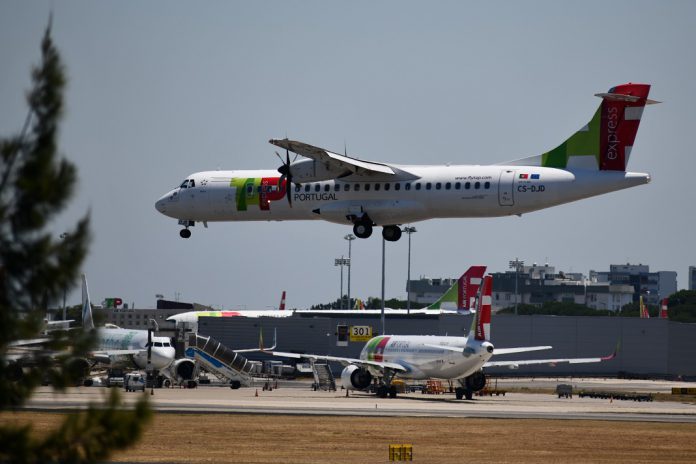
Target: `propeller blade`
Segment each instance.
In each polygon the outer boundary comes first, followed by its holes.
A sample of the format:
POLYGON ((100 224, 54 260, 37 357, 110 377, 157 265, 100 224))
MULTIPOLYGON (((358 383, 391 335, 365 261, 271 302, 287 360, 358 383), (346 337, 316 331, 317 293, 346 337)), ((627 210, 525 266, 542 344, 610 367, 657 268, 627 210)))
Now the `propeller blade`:
POLYGON ((292 174, 290 168, 289 150, 286 147, 286 160, 287 172, 286 187, 285 185, 286 190, 286 194, 288 201, 289 207, 293 208, 292 207, 291 191, 292 185, 292 174))

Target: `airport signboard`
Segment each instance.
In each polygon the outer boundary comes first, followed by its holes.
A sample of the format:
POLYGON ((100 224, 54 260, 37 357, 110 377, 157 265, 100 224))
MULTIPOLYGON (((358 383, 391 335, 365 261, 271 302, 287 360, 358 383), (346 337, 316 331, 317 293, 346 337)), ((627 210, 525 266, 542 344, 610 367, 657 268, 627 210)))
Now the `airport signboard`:
POLYGON ((350 326, 350 342, 366 342, 372 338, 372 326, 350 326))

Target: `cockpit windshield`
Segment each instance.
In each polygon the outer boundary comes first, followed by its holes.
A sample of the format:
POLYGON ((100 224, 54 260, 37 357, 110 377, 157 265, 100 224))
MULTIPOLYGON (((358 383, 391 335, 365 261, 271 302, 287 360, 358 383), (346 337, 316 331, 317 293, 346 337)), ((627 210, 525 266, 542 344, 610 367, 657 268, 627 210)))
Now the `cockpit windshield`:
POLYGON ((185 179, 180 186, 180 188, 184 189, 189 187, 189 183, 193 181, 189 179, 185 179))

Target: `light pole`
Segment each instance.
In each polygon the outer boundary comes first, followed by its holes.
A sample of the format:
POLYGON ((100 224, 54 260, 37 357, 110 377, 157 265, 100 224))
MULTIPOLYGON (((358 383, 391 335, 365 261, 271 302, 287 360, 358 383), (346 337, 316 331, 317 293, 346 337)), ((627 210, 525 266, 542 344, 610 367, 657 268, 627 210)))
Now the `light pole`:
POLYGON ((348 241, 349 252, 348 263, 348 276, 347 289, 348 305, 347 303, 348 308, 346 309, 351 309, 351 269, 352 265, 351 258, 351 249, 352 241, 356 239, 355 235, 349 234, 345 236, 344 235, 344 239, 348 241))
POLYGON ((408 254, 407 277, 407 314, 410 314, 411 296, 411 281, 410 277, 411 261, 411 234, 417 232, 416 228, 411 226, 407 226, 401 231, 408 234, 408 254))
POLYGON ((518 276, 520 269, 524 264, 524 261, 519 260, 516 256, 515 260, 509 261, 509 269, 515 269, 515 315, 519 314, 518 313, 518 276))
MULTIPOLYGON (((63 321, 67 321, 66 310, 66 287, 64 284, 63 289, 63 321)), ((69 233, 64 232, 60 234, 60 239, 64 240, 68 237, 69 233)))
POLYGON ((343 267, 347 265, 349 265, 349 260, 344 258, 343 256, 340 258, 336 258, 335 261, 335 266, 340 266, 341 270, 340 275, 340 297, 339 299, 340 309, 343 309, 343 267))

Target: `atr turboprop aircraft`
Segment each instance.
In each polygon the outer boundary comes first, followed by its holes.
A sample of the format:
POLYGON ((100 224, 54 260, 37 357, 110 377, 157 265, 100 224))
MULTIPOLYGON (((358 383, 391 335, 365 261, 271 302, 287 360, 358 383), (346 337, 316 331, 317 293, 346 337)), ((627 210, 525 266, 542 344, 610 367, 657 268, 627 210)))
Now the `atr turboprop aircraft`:
POLYGON ((457 380, 460 386, 455 389, 456 399, 471 399, 474 392, 485 388, 486 378, 482 368, 497 366, 518 367, 522 365, 570 363, 594 363, 613 359, 617 352, 607 357, 584 358, 567 358, 501 361, 490 361, 491 356, 550 349, 552 346, 536 346, 512 348, 495 348, 490 341, 492 276, 484 276, 476 311, 468 337, 400 335, 382 335, 370 339, 361 351, 359 359, 330 356, 271 351, 274 356, 332 361, 346 365, 341 375, 341 383, 347 390, 368 390, 376 378, 378 386, 376 392, 379 397, 396 397, 397 392, 392 380, 396 377, 415 380, 436 379, 457 380))
POLYGON ((319 219, 340 224, 353 225, 353 233, 360 238, 370 237, 374 226, 381 226, 384 239, 396 242, 402 234, 399 225, 434 218, 468 218, 518 215, 647 183, 651 180, 649 174, 628 172, 626 170, 645 104, 656 103, 648 98, 650 85, 629 83, 611 88, 607 93, 595 94, 603 100, 589 123, 555 148, 540 155, 492 165, 400 165, 361 160, 294 140, 270 140, 271 144, 286 150, 285 159, 277 171, 267 170, 208 171, 191 174, 176 188, 160 198, 154 206, 162 214, 179 220, 181 237, 190 238, 190 227, 201 221, 206 228, 209 222, 233 221, 306 220, 319 219), (291 162, 289 151, 304 157, 291 162))

